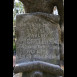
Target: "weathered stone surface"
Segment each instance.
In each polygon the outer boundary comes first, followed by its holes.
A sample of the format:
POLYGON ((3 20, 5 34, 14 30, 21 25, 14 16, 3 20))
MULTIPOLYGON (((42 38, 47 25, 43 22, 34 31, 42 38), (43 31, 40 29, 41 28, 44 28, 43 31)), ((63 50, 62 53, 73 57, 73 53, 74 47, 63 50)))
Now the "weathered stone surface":
POLYGON ((14 73, 18 76, 19 75, 23 75, 18 77, 26 77, 24 76, 29 77, 56 77, 63 76, 63 71, 60 67, 60 66, 49 63, 40 61, 31 61, 33 62, 23 63, 17 64, 14 70, 14 73), (20 72, 24 72, 21 74, 16 74, 20 72))
POLYGON ((23 63, 17 64, 15 70, 14 68, 14 73, 25 72, 35 71, 36 69, 36 71, 39 70, 44 72, 49 73, 53 75, 59 75, 57 76, 63 75, 63 71, 60 67, 60 66, 49 63, 41 61, 31 61, 33 62, 29 62, 25 63, 27 62, 23 63))
POLYGON ((19 0, 23 3, 26 14, 27 13, 39 12, 50 13, 50 15, 53 11, 54 6, 57 6, 58 12, 60 16, 60 24, 61 26, 63 22, 64 24, 64 9, 63 0, 19 0))
POLYGON ((21 64, 17 67, 16 65, 14 72, 17 71, 19 71, 16 73, 23 72, 20 74, 16 74, 15 77, 26 77, 24 76, 29 77, 57 77, 58 74, 59 76, 62 70, 61 71, 54 67, 52 70, 52 64, 54 64, 59 65, 60 63, 60 53, 59 49, 60 37, 60 28, 59 23, 58 25, 59 20, 58 16, 57 16, 50 14, 48 14, 39 12, 37 13, 29 13, 18 15, 17 14, 16 23, 16 33, 17 37, 16 48, 16 64, 21 64), (49 65, 44 64, 40 63, 37 62, 41 62, 39 61, 49 63, 49 65), (25 67, 26 63, 27 63, 31 62, 33 63, 31 65, 29 64, 26 66, 25 67), (23 63, 24 65, 22 68, 23 63), (36 60, 36 64, 35 62, 36 60), (47 17, 49 18, 46 18, 47 17))
MULTIPOLYGON (((51 21, 47 21, 47 19, 46 19, 39 15, 41 14, 38 13, 39 14, 35 13, 31 13, 27 14, 17 15, 16 22, 16 31, 17 35, 16 50, 17 57, 16 59, 16 63, 19 63, 33 61, 43 61, 48 62, 53 64, 57 64, 59 65, 60 56, 59 47, 59 24, 54 22, 53 21, 54 18, 53 18, 51 14, 52 19, 51 21)), ((44 13, 40 13, 42 14, 44 13)))

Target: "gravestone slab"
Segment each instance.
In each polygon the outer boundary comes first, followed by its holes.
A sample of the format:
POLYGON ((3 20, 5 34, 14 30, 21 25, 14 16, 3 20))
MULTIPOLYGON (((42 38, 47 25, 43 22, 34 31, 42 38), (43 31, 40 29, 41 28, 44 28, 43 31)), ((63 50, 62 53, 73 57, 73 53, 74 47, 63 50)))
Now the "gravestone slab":
MULTIPOLYGON (((54 64, 58 64, 59 65, 60 61, 59 63, 60 59, 59 44, 59 30, 60 32, 59 24, 54 21, 55 22, 51 21, 48 21, 48 20, 40 16, 38 12, 38 14, 36 13, 27 13, 25 14, 17 15, 16 20, 16 33, 17 37, 16 48, 16 63, 20 63, 32 61, 43 61, 54 64)), ((53 18, 51 19, 53 20, 53 18)))

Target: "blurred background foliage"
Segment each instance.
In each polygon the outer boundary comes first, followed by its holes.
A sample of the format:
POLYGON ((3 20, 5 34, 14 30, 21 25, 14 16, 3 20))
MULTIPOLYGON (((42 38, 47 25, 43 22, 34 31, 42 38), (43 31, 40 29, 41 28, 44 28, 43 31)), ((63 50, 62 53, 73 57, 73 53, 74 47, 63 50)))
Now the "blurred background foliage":
POLYGON ((16 15, 19 14, 24 14, 25 13, 23 5, 20 1, 15 0, 14 2, 13 15, 13 53, 16 53, 16 36, 15 32, 16 26, 16 15))

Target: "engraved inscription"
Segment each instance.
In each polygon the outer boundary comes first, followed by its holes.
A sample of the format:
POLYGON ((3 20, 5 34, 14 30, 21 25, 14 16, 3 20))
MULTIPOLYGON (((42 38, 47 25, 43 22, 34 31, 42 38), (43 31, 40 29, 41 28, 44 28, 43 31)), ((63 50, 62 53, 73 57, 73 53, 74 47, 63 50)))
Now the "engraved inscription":
MULTIPOLYGON (((55 40, 60 37, 58 36, 57 32, 58 34, 58 28, 57 30, 53 23, 49 22, 47 22, 47 21, 43 19, 43 20, 40 18, 34 16, 34 18, 32 15, 32 18, 28 20, 27 21, 26 17, 24 17, 22 18, 24 19, 19 22, 17 22, 17 29, 19 32, 20 36, 17 40, 16 46, 17 45, 16 49, 18 58, 18 62, 20 60, 30 61, 31 60, 44 60, 51 59, 55 59, 57 58, 58 60, 58 56, 55 56, 60 52, 58 51, 59 49, 58 45, 59 46, 58 42, 59 44, 59 40, 55 40)), ((27 16, 26 14, 25 16, 27 16)))

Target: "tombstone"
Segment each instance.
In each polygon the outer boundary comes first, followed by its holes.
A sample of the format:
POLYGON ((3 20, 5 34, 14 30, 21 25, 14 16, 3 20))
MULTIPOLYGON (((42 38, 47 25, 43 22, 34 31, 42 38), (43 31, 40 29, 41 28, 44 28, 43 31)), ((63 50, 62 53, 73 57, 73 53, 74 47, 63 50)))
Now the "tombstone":
POLYGON ((22 75, 20 76, 15 76, 18 77, 58 77, 63 75, 63 71, 60 67, 59 64, 60 66, 60 53, 59 49, 60 37, 60 27, 58 21, 59 23, 59 17, 55 16, 55 15, 39 12, 35 13, 29 13, 18 15, 17 14, 16 21, 16 33, 17 37, 16 46, 16 64, 17 64, 14 70, 14 73, 21 73, 22 71, 22 75), (49 15, 52 19, 49 21, 46 17, 45 19, 42 15, 44 14, 49 15))

